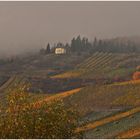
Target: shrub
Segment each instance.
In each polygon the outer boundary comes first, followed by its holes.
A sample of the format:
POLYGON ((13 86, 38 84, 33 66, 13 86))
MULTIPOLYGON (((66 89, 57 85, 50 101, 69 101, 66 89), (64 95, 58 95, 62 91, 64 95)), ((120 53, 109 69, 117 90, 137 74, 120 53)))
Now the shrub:
POLYGON ((18 87, 11 91, 8 97, 7 104, 6 108, 2 108, 1 110, 0 121, 0 138, 7 138, 5 139, 12 138, 17 139, 21 138, 28 139, 34 138, 32 139, 41 139, 46 138, 44 139, 69 138, 78 138, 82 136, 81 134, 76 134, 75 131, 78 125, 78 119, 79 117, 77 111, 71 108, 66 108, 63 103, 62 101, 54 101, 50 103, 45 102, 40 105, 32 103, 31 102, 30 94, 27 93, 27 86, 25 85, 21 85, 23 86, 18 87))
POLYGON ((139 80, 140 78, 140 72, 135 72, 133 75, 133 80, 139 80))

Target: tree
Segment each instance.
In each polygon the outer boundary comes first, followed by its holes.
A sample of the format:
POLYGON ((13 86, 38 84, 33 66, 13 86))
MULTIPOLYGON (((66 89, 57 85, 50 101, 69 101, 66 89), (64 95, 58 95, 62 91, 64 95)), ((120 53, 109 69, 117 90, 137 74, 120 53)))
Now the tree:
POLYGON ((46 54, 49 54, 51 51, 49 42, 46 49, 46 54))
POLYGON ((96 48, 97 46, 97 38, 96 37, 94 38, 93 47, 96 48))
POLYGON ((71 49, 72 51, 76 51, 76 41, 74 37, 71 41, 71 49))
POLYGON ((80 34, 79 37, 78 35, 76 39, 74 38, 72 39, 71 44, 71 50, 76 52, 80 52, 79 53, 83 51, 88 51, 86 50, 90 49, 91 45, 91 43, 89 43, 88 39, 84 37, 81 39, 80 34))
POLYGON ((76 44, 77 48, 76 49, 78 52, 82 50, 82 43, 80 35, 76 38, 76 44))
POLYGON ((102 49, 103 41, 101 40, 99 40, 98 45, 96 51, 102 51, 103 47, 102 49))
POLYGON ((58 45, 55 47, 64 47, 64 44, 60 42, 56 44, 58 45))
POLYGON ((21 84, 20 86, 16 87, 10 91, 9 92, 8 97, 7 104, 6 108, 2 108, 1 110, 0 119, 0 138, 11 139, 28 139, 55 139, 78 138, 82 136, 76 132, 75 134, 75 130, 78 126, 79 115, 78 115, 77 111, 72 108, 66 108, 62 101, 58 100, 53 101, 49 102, 43 101, 42 102, 33 100, 28 92, 29 88, 26 84, 21 84))
POLYGON ((68 43, 66 43, 65 46, 65 48, 69 48, 70 47, 68 43))
POLYGON ((83 51, 85 47, 86 49, 86 39, 87 38, 83 37, 82 42, 82 49, 83 51))

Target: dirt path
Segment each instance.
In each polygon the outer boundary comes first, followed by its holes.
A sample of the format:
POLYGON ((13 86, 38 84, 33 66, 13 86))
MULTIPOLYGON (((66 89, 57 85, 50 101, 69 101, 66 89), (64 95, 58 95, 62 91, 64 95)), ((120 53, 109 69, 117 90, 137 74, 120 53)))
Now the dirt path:
POLYGON ((57 98, 61 99, 76 93, 80 91, 82 88, 78 88, 64 92, 59 93, 53 96, 47 98, 43 101, 50 101, 55 99, 59 99, 57 98))
POLYGON ((41 103, 45 102, 49 102, 54 100, 57 99, 62 99, 76 93, 80 91, 82 88, 78 88, 71 90, 59 93, 56 94, 46 98, 42 100, 35 103, 33 104, 37 105, 35 104, 41 105, 41 103))

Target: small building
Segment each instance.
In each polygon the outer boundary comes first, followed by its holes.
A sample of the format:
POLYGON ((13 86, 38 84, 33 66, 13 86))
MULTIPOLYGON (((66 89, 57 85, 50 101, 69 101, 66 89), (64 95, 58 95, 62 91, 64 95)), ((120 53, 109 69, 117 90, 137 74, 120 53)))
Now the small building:
POLYGON ((61 47, 57 47, 56 49, 55 47, 55 54, 66 54, 66 48, 61 47))

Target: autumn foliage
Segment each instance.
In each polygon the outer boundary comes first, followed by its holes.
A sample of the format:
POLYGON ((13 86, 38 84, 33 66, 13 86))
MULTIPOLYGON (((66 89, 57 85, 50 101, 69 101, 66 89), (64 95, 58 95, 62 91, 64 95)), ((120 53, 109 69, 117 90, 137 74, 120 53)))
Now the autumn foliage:
POLYGON ((140 80, 140 72, 135 72, 133 75, 133 80, 140 80))
POLYGON ((75 131, 78 125, 79 116, 77 112, 77 111, 72 108, 66 108, 62 101, 54 101, 50 103, 44 102, 42 104, 39 108, 34 105, 31 101, 30 95, 28 94, 26 89, 27 89, 26 85, 22 85, 21 87, 18 87, 10 91, 7 102, 7 106, 1 107, 0 118, 0 138, 5 139, 56 139, 77 138, 81 138, 81 134, 76 134, 75 131))

